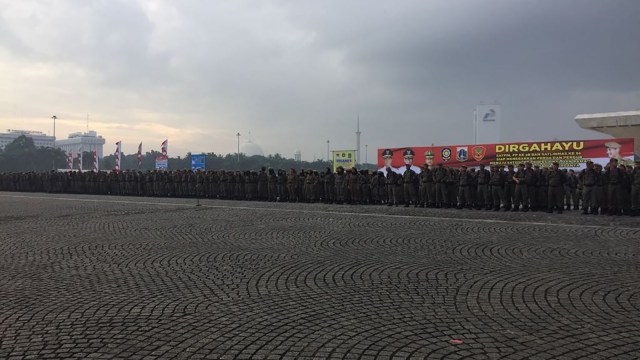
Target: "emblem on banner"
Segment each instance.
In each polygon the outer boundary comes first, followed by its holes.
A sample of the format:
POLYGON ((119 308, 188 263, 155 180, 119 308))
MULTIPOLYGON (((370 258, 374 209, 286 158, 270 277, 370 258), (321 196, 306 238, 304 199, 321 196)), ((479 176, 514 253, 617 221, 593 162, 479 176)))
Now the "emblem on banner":
POLYGON ((450 148, 443 148, 441 151, 441 156, 443 161, 446 162, 450 161, 452 153, 450 148))
POLYGON ((461 162, 463 162, 467 160, 468 158, 468 147, 457 147, 456 150, 456 159, 461 162))
POLYGON ((486 154, 486 148, 483 146, 477 146, 473 148, 473 158, 477 161, 479 161, 483 159, 486 154))

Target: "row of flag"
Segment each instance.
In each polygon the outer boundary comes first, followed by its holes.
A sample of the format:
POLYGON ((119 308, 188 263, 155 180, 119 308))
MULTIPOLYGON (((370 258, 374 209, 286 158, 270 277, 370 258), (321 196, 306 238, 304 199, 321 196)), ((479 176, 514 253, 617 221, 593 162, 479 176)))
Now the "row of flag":
MULTIPOLYGON (((120 171, 121 155, 121 141, 116 142, 116 147, 115 158, 116 156, 115 162, 114 171, 120 171)), ((163 157, 166 158, 168 153, 168 139, 165 139, 161 145, 161 152, 163 157)), ((142 161, 142 141, 138 147, 137 157, 138 163, 138 169, 140 169, 142 161)))
MULTIPOLYGON (((99 169, 98 159, 97 152, 96 150, 92 150, 91 152, 93 163, 93 171, 97 172, 99 169)), ((82 148, 80 148, 76 156, 77 156, 77 167, 78 171, 83 169, 82 148)), ((67 169, 70 169, 69 170, 73 169, 73 154, 74 153, 71 152, 67 153, 67 169)))
MULTIPOLYGON (((115 158, 115 163, 114 170, 119 172, 121 161, 121 141, 119 141, 114 145, 116 145, 115 158)), ((99 166, 97 152, 96 150, 91 151, 93 163, 93 171, 96 172, 99 170, 99 166)), ((161 147, 162 157, 166 159, 168 152, 168 138, 162 142, 161 147)), ((77 169, 81 171, 83 167, 82 158, 82 149, 80 148, 77 154, 77 169)), ((138 163, 138 169, 142 168, 141 167, 142 159, 142 141, 138 147, 137 157, 138 163)), ((73 153, 70 151, 67 155, 67 169, 73 169, 73 153)))

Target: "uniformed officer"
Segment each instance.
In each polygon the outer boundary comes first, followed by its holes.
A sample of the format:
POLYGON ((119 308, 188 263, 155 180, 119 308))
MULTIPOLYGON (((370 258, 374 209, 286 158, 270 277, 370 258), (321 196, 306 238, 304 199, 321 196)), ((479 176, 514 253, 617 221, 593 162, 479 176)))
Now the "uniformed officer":
POLYGON ((457 203, 458 188, 459 176, 459 171, 451 167, 448 172, 446 179, 448 195, 448 201, 449 199, 448 207, 456 207, 457 203))
POLYGON ((394 172, 392 168, 388 168, 386 172, 386 178, 385 185, 386 189, 387 205, 389 206, 393 206, 394 204, 394 197, 395 175, 399 175, 394 172))
POLYGON ((335 179, 335 183, 336 203, 339 204, 344 204, 345 200, 346 175, 343 166, 338 166, 336 169, 335 179))
POLYGON ((265 201, 269 199, 268 182, 268 176, 266 167, 262 166, 257 176, 257 186, 256 190, 257 194, 257 199, 261 201, 265 201))
POLYGON ((349 192, 349 204, 358 204, 362 201, 361 196, 362 194, 360 184, 360 175, 358 171, 355 167, 352 167, 347 177, 347 180, 349 192))
POLYGON ((503 191, 505 183, 505 175, 501 166, 495 165, 491 167, 491 174, 489 182, 492 199, 492 204, 494 212, 500 210, 501 201, 502 203, 504 198, 504 193, 503 191))
POLYGON ((548 174, 548 181, 549 185, 548 196, 548 205, 547 212, 550 213, 553 211, 553 207, 555 206, 557 210, 558 214, 563 213, 564 185, 566 181, 565 175, 563 171, 559 169, 559 164, 556 162, 554 162, 548 174))
POLYGON ((618 167, 618 160, 615 158, 611 158, 609 163, 606 168, 605 173, 607 197, 607 206, 609 215, 621 215, 621 187, 623 179, 622 178, 623 175, 618 167))
POLYGON ((528 199, 526 179, 525 176, 525 167, 522 163, 518 165, 518 168, 513 177, 513 179, 515 182, 514 203, 514 207, 511 211, 519 211, 521 203, 522 205, 522 211, 524 212, 528 211, 528 207, 526 201, 528 199))
POLYGON ((395 206, 398 206, 398 204, 402 204, 405 200, 403 194, 404 194, 403 177, 403 176, 399 174, 395 174, 394 177, 393 195, 394 203, 395 206))
POLYGON ((403 176, 404 195, 405 203, 405 207, 409 207, 410 203, 414 205, 414 207, 418 207, 416 192, 416 187, 418 176, 413 170, 412 166, 409 164, 405 164, 405 170, 403 176))
POLYGON ((504 202, 504 211, 508 211, 512 210, 516 182, 515 181, 515 176, 514 165, 508 163, 505 175, 504 202))
POLYGON ((283 169, 278 169, 277 186, 277 192, 278 196, 277 201, 288 201, 288 197, 289 195, 287 189, 287 175, 285 170, 283 169))
POLYGON ((300 170, 296 179, 297 183, 297 188, 298 194, 297 194, 299 201, 303 202, 306 201, 304 188, 305 186, 305 181, 307 172, 311 170, 300 169, 300 170))
POLYGON ((335 200, 335 177, 330 167, 327 167, 325 171, 324 184, 324 195, 326 203, 333 203, 335 200))
POLYGON ((376 172, 371 179, 371 186, 372 190, 373 202, 377 204, 381 204, 385 203, 386 198, 385 177, 382 172, 376 172))
POLYGON ((287 184, 288 198, 289 202, 298 202, 297 176, 298 178, 297 173, 295 169, 293 168, 292 167, 287 175, 287 184))
POLYGON ((619 165, 621 173, 622 180, 621 187, 620 206, 624 215, 630 215, 631 211, 631 200, 630 196, 632 187, 631 184, 630 172, 627 171, 627 167, 624 165, 619 165))
POLYGON ((471 197, 470 179, 471 175, 467 170, 466 166, 462 165, 460 168, 459 180, 458 181, 459 186, 458 191, 458 198, 457 209, 462 209, 466 207, 472 208, 473 204, 471 197))
POLYGON ((432 182, 432 175, 429 169, 429 165, 425 163, 422 168, 422 170, 419 176, 419 198, 420 206, 424 208, 424 207, 428 205, 429 201, 429 192, 428 194, 429 186, 428 188, 429 182, 432 182))
POLYGON ((547 211, 547 195, 548 185, 546 175, 547 177, 548 170, 547 168, 541 169, 539 165, 534 166, 534 171, 536 180, 535 189, 535 195, 537 210, 543 211, 547 211))
POLYGON ((607 189, 607 182, 606 175, 603 168, 601 164, 596 163, 594 167, 596 171, 600 174, 598 178, 598 181, 596 189, 597 191, 597 202, 599 206, 600 210, 600 215, 608 215, 607 189))
POLYGON ((360 183, 361 199, 361 204, 370 204, 372 199, 371 194, 371 175, 368 170, 360 170, 360 175, 359 179, 360 183))
POLYGON ((564 188, 565 188, 565 200, 566 210, 579 210, 579 201, 577 191, 579 181, 573 169, 571 169, 566 173, 567 177, 564 188))
POLYGON ((489 171, 485 169, 485 164, 479 164, 479 170, 476 175, 477 184, 476 199, 476 209, 480 210, 484 208, 489 210, 489 202, 490 194, 488 190, 489 181, 491 176, 489 171))
POLYGON ((304 191, 305 195, 304 195, 306 202, 311 203, 315 202, 316 200, 315 195, 315 186, 317 182, 316 176, 313 171, 309 170, 306 175, 305 180, 304 187, 304 191))
POLYGON ((444 168, 442 163, 438 163, 434 172, 434 181, 436 185, 436 190, 435 188, 436 196, 436 201, 435 206, 439 208, 440 207, 448 207, 448 201, 447 180, 448 172, 446 168, 444 168))
POLYGON ((640 216, 640 160, 635 161, 635 166, 631 172, 631 185, 632 187, 631 192, 631 196, 632 216, 640 216))
POLYGON ((581 171, 578 176, 579 180, 582 184, 582 195, 583 199, 582 204, 582 214, 598 214, 598 205, 596 188, 600 174, 595 170, 593 161, 588 161, 586 164, 586 168, 581 171))
POLYGON ((529 205, 529 209, 533 211, 537 211, 538 207, 537 196, 537 178, 531 162, 525 162, 525 180, 527 187, 527 195, 524 200, 525 204, 529 205))

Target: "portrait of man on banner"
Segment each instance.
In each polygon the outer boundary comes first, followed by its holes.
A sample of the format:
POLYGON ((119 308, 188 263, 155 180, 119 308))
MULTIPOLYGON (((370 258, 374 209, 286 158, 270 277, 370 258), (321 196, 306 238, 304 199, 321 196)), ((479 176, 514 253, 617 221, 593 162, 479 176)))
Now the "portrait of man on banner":
POLYGON ((390 149, 384 149, 382 153, 383 162, 383 166, 382 167, 378 169, 378 171, 383 173, 386 177, 387 175, 387 169, 391 169, 394 173, 400 173, 400 169, 393 167, 392 163, 393 159, 393 151, 390 149))

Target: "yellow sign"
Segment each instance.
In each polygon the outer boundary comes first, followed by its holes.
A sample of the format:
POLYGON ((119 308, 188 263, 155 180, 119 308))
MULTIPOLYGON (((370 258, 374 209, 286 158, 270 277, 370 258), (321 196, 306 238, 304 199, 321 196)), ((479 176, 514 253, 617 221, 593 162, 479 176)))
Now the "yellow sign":
POLYGON ((355 167, 356 163, 356 150, 339 150, 337 151, 332 151, 333 165, 333 171, 335 172, 338 166, 342 166, 343 168, 348 169, 355 167))

